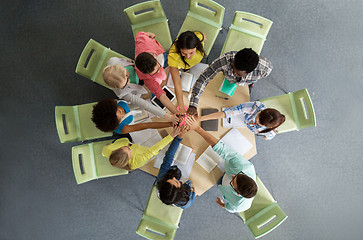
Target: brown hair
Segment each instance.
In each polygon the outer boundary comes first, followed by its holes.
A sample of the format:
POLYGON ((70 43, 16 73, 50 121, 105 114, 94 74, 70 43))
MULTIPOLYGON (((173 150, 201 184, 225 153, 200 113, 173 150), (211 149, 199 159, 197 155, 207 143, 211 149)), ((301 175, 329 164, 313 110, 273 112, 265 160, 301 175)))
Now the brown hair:
POLYGON ((246 198, 251 198, 255 196, 257 192, 257 185, 255 181, 251 178, 248 176, 244 174, 241 174, 237 176, 237 181, 236 179, 237 185, 237 189, 239 194, 246 198))
POLYGON ((121 88, 126 84, 127 80, 127 70, 120 64, 116 64, 118 65, 113 65, 107 66, 104 68, 102 76, 105 82, 109 87, 117 89, 121 88))
POLYGON ((269 108, 262 110, 259 114, 259 122, 264 126, 268 128, 260 132, 261 133, 266 133, 275 129, 285 122, 286 119, 284 115, 279 112, 278 110, 270 108, 269 108))
POLYGON ((128 164, 129 162, 129 158, 128 154, 124 151, 123 152, 123 147, 120 148, 115 150, 111 153, 109 160, 112 166, 113 166, 124 169, 129 170, 131 170, 128 164))

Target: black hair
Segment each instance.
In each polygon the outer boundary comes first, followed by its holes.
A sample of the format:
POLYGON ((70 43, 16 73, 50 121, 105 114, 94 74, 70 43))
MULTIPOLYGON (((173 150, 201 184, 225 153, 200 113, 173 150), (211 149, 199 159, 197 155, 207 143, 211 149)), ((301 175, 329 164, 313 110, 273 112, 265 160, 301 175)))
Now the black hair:
POLYGON ((241 71, 245 71, 248 73, 252 72, 257 66, 259 61, 259 57, 257 53, 250 48, 245 48, 237 52, 234 58, 234 64, 235 68, 241 71))
POLYGON ((99 102, 93 107, 92 116, 92 120, 96 125, 97 128, 104 132, 111 132, 115 130, 119 125, 119 121, 116 114, 117 110, 117 104, 115 99, 107 99, 99 102))
POLYGON ((185 60, 184 56, 181 53, 181 49, 192 49, 196 48, 196 50, 200 52, 203 56, 205 56, 205 52, 202 43, 204 40, 204 36, 201 32, 197 31, 201 34, 202 34, 203 38, 202 40, 199 39, 194 32, 190 31, 186 31, 186 32, 181 33, 178 38, 178 39, 175 40, 173 44, 175 44, 176 52, 180 55, 182 60, 185 65, 185 66, 189 66, 189 65, 185 60))
POLYGON ((188 186, 183 186, 183 185, 179 188, 176 187, 168 182, 166 181, 173 178, 174 176, 177 180, 181 177, 181 173, 180 169, 176 166, 172 166, 162 179, 157 183, 157 187, 159 191, 159 196, 162 202, 168 205, 175 204, 179 204, 177 205, 182 206, 186 205, 189 200, 189 196, 191 192, 191 188, 188 186))
POLYGON ((242 174, 237 176, 237 181, 236 179, 237 185, 237 189, 239 194, 246 198, 251 198, 255 196, 257 192, 257 185, 255 181, 253 179, 246 175, 244 174, 242 174))
POLYGON ((143 73, 145 74, 149 74, 154 71, 154 69, 157 64, 157 60, 151 54, 146 52, 142 52, 136 57, 135 62, 136 67, 143 73))

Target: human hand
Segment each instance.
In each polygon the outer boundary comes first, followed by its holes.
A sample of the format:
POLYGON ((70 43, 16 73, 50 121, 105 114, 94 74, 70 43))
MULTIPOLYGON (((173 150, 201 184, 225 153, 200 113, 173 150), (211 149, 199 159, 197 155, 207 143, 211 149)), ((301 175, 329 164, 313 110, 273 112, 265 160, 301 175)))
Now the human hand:
POLYGON ((185 120, 187 125, 188 125, 191 130, 195 130, 199 127, 199 123, 196 117, 192 116, 188 116, 185 120))
POLYGON ((180 130, 180 132, 178 136, 181 138, 183 138, 184 134, 188 132, 189 130, 190 132, 190 130, 189 126, 185 125, 183 126, 179 126, 180 130))
POLYGON ((225 208, 225 204, 222 199, 221 199, 218 197, 217 196, 216 202, 220 207, 225 208))
POLYGON ((187 109, 187 114, 190 115, 198 116, 198 112, 196 107, 192 106, 189 106, 188 111, 187 109))
POLYGON ((174 126, 173 129, 174 130, 170 133, 171 137, 175 138, 176 136, 180 134, 181 130, 181 128, 177 126, 174 126))
POLYGON ((183 114, 187 113, 185 109, 184 105, 179 105, 178 112, 179 110, 179 113, 183 114))

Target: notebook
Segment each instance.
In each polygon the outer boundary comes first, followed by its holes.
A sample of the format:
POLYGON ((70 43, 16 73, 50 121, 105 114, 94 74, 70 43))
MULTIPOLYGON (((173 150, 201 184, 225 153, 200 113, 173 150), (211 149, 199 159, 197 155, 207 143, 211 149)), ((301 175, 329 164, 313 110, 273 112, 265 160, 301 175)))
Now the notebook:
MULTIPOLYGON (((209 173, 217 166, 224 166, 224 159, 219 156, 213 149, 210 145, 197 160, 196 162, 205 170, 209 173)), ((224 171, 224 169, 220 169, 223 171, 224 171)))
POLYGON ((219 89, 219 91, 220 91, 232 97, 237 87, 237 85, 235 84, 230 83, 230 82, 225 78, 219 89))

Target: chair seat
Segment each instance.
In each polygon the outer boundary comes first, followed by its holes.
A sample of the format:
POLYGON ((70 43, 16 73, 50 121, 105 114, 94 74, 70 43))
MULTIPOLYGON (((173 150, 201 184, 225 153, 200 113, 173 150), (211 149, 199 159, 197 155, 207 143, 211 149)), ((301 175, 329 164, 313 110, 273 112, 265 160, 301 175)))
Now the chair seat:
POLYGON ((281 133, 291 131, 293 131, 297 129, 297 127, 294 114, 293 113, 293 109, 291 105, 290 96, 289 94, 279 96, 270 98, 268 98, 260 100, 266 107, 270 108, 274 108, 276 109, 284 115, 285 115, 286 119, 284 123, 279 127, 278 128, 278 132, 281 133))
POLYGON ((93 150, 95 157, 96 172, 99 179, 100 178, 116 176, 129 173, 127 172, 129 171, 122 169, 118 168, 111 165, 108 158, 102 155, 102 151, 104 146, 111 143, 112 141, 113 140, 109 140, 107 141, 97 142, 93 143, 93 150))
POLYGON ((230 30, 228 33, 227 40, 228 38, 228 43, 222 51, 224 52, 222 53, 233 51, 238 51, 245 48, 252 48, 255 52, 259 54, 261 51, 264 44, 264 40, 253 36, 247 35, 245 33, 237 31, 230 30))
POLYGON ((167 223, 168 223, 176 227, 178 226, 183 211, 184 210, 179 207, 171 206, 165 204, 158 198, 157 193, 157 189, 154 185, 151 193, 148 204, 144 213, 144 215, 146 215, 167 223))
POLYGON ((89 103, 91 104, 86 104, 78 106, 78 112, 79 118, 83 120, 82 121, 80 129, 82 138, 83 141, 88 140, 99 138, 108 137, 112 136, 112 132, 104 132, 95 127, 95 123, 91 120, 92 116, 93 106, 97 103, 89 103))

